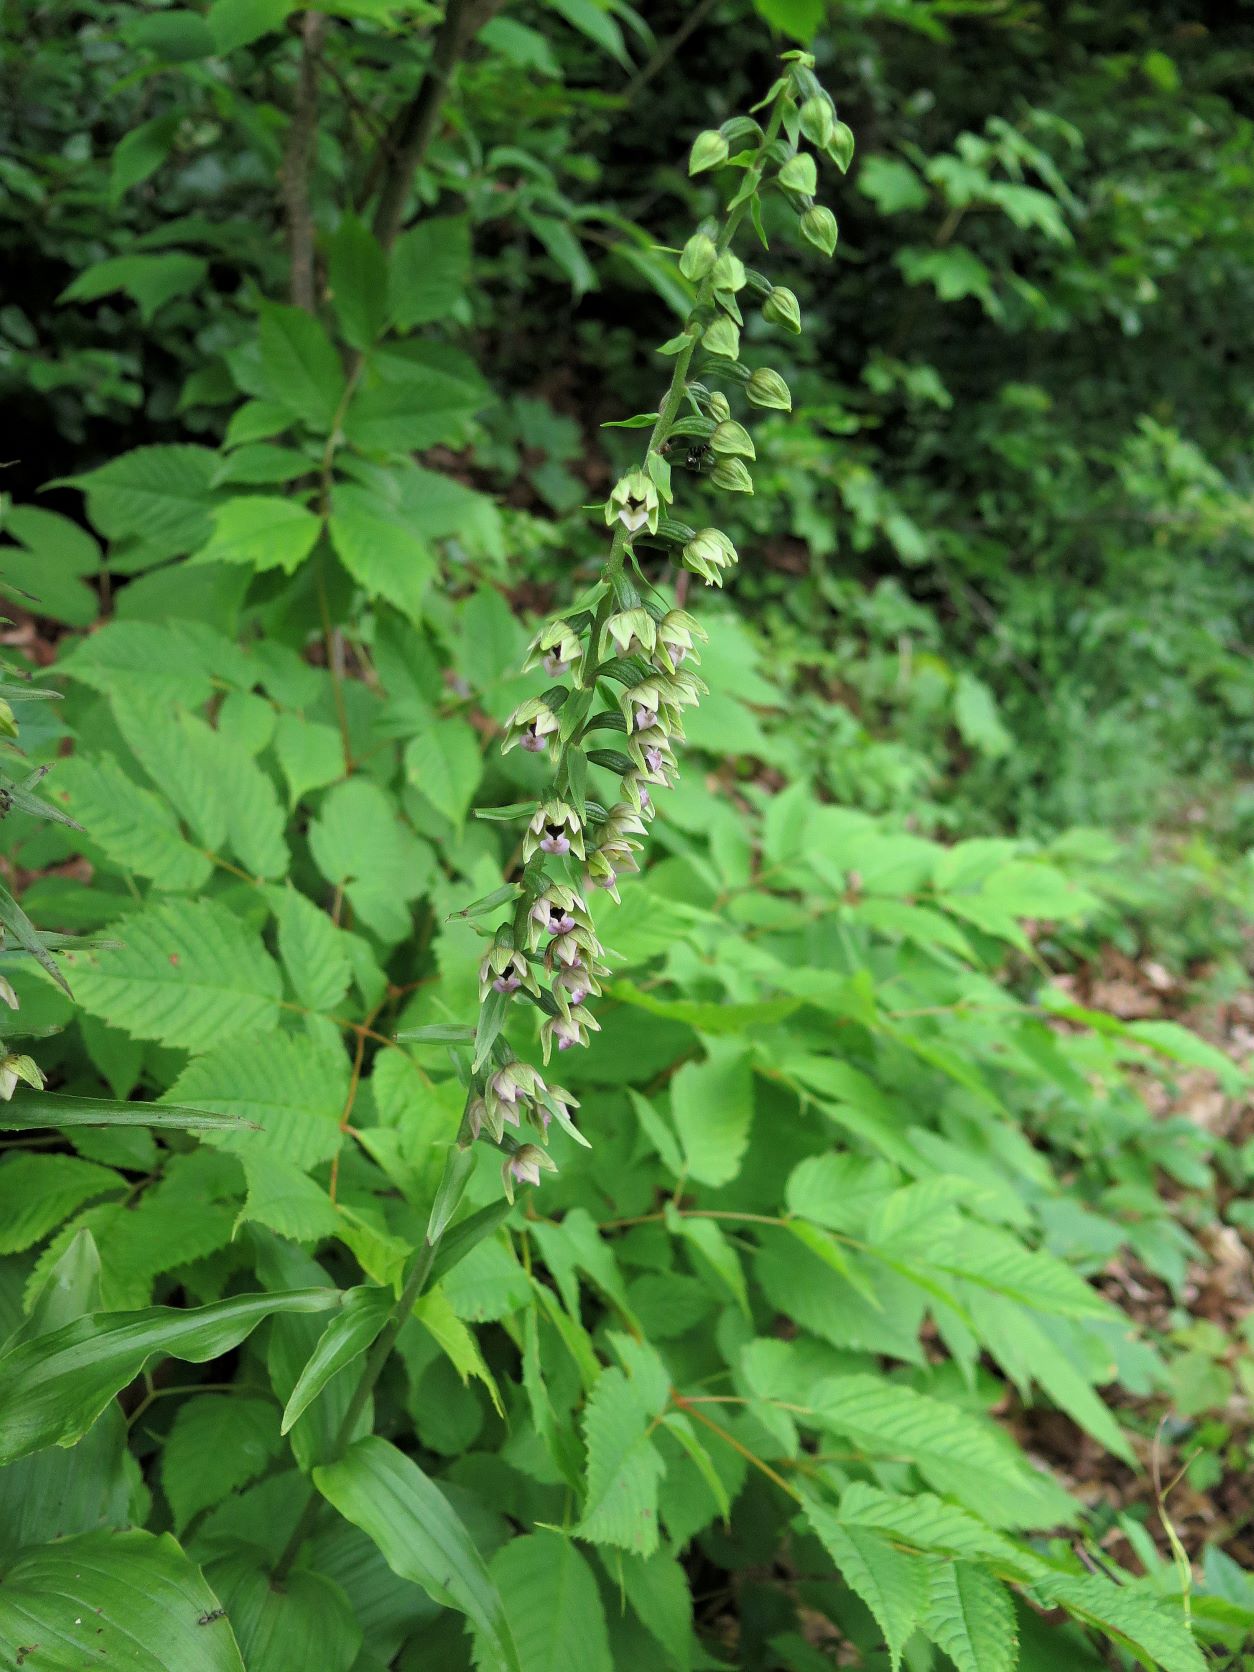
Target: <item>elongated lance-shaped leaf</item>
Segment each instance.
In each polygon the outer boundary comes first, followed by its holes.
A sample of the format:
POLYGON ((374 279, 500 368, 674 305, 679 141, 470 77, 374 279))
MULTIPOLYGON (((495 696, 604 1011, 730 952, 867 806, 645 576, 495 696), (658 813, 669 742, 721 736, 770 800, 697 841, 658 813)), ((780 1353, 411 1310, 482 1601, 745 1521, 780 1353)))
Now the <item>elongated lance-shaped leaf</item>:
POLYGON ((257 1130, 255 1124, 236 1116, 186 1107, 145 1103, 125 1103, 109 1099, 80 1096, 18 1088, 9 1102, 0 1104, 0 1130, 64 1129, 82 1127, 143 1127, 172 1130, 257 1130))
POLYGON ((211 1360, 234 1348, 265 1318, 275 1314, 321 1312, 339 1306, 342 1297, 337 1289, 310 1289, 281 1293, 240 1296, 191 1310, 152 1306, 141 1311, 91 1314, 37 1339, 23 1343, 0 1357, 0 1465, 51 1445, 71 1445, 81 1438, 115 1395, 138 1376, 152 1359, 169 1356, 198 1364, 211 1360))
POLYGON ((340 1462, 313 1469, 313 1478, 320 1492, 347 1519, 371 1537, 394 1572, 422 1587, 434 1599, 467 1615, 493 1655, 492 1666, 506 1672, 522 1672, 502 1600, 469 1533, 449 1501, 417 1464, 384 1440, 371 1435, 357 1442, 340 1462))
POLYGON ((476 1247, 483 1239, 492 1234, 512 1211, 512 1204, 501 1198, 468 1217, 446 1231, 433 1261, 427 1286, 433 1286, 476 1247))
POLYGON ((342 1309, 328 1324, 300 1374, 283 1413, 281 1432, 285 1435, 331 1379, 368 1349, 383 1328, 394 1305, 395 1297, 389 1288, 364 1286, 345 1291, 342 1309))

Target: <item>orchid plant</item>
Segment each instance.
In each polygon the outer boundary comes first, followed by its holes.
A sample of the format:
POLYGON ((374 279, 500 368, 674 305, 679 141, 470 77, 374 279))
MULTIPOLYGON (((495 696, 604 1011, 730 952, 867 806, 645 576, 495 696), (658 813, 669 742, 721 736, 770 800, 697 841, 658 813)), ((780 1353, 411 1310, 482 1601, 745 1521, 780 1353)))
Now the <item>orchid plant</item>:
POLYGON ((546 1070, 553 1054, 585 1046, 599 1027, 591 1008, 609 968, 587 901, 599 889, 618 902, 621 876, 638 870, 643 841, 658 810, 654 795, 674 784, 685 713, 708 690, 695 670, 706 634, 692 613, 666 603, 644 571, 642 555, 658 553, 715 587, 738 561, 734 543, 719 527, 695 528, 677 518, 671 453, 681 437, 717 491, 753 493, 754 439, 732 410, 736 393, 752 408, 791 410, 791 394, 783 378, 770 367, 749 368, 741 358, 742 304, 755 297, 767 323, 798 334, 802 317, 795 294, 745 265, 732 246, 747 216, 764 248, 763 202, 772 194, 788 203, 802 239, 831 257, 838 237, 835 217, 815 200, 818 155, 846 170, 854 140, 816 76, 813 57, 796 50, 784 55, 784 70, 755 110, 699 135, 690 150, 689 173, 726 176, 737 182, 721 217, 705 220, 681 250, 678 267, 696 293, 683 329, 659 349, 672 360, 672 376, 656 411, 620 421, 623 427, 649 428, 643 460, 615 482, 602 511, 613 538, 600 576, 588 592, 537 632, 524 668, 542 668, 557 683, 518 706, 506 721, 503 747, 547 755, 553 766, 551 786, 535 809, 512 807, 482 813, 490 818, 526 818, 519 879, 468 907, 466 915, 487 915, 507 901, 513 905, 479 966, 481 1010, 473 1030, 419 1029, 401 1037, 473 1039, 465 1111, 427 1231, 432 1250, 460 1200, 476 1141, 501 1150, 504 1193, 512 1202, 516 1183, 538 1185, 544 1170, 556 1170, 546 1144, 553 1121, 580 1144, 589 1143, 572 1116, 578 1100, 516 1055, 501 1035, 511 1004, 528 1003, 541 1010, 540 1040, 546 1070), (607 806, 589 793, 589 767, 602 769, 617 788, 607 806))

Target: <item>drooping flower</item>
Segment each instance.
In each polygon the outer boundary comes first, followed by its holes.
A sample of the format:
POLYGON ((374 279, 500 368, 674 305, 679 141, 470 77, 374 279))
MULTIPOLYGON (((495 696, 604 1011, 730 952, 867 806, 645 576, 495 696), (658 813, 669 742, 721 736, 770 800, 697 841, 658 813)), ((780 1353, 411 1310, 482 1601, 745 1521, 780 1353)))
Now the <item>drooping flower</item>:
POLYGON ((539 991, 538 984, 525 955, 511 946, 497 942, 490 950, 481 962, 479 970, 479 994, 481 1003, 485 1001, 490 990, 510 994, 524 987, 533 994, 539 991))
POLYGON ((512 1204, 514 1197, 514 1186, 516 1182, 526 1182, 538 1187, 541 1170, 556 1171, 556 1164, 544 1149, 539 1146, 527 1143, 521 1146, 503 1162, 502 1178, 505 1195, 512 1204))
POLYGON ((652 654, 656 641, 656 624, 653 617, 642 606, 615 612, 607 620, 600 635, 599 654, 604 657, 613 643, 617 655, 627 656, 637 653, 652 654))
POLYGON ((656 660, 668 671, 673 672, 688 659, 696 666, 701 659, 695 647, 695 640, 708 641, 708 635, 692 615, 685 611, 676 609, 667 612, 657 627, 656 660))
POLYGON ((576 812, 564 802, 554 799, 542 804, 530 822, 524 839, 523 858, 525 863, 538 850, 558 857, 573 853, 580 859, 585 857, 582 830, 582 822, 576 812))
POLYGON ((650 477, 642 469, 636 468, 629 472, 616 483, 605 506, 605 522, 612 527, 618 521, 632 534, 647 526, 650 533, 656 532, 660 510, 657 488, 650 477))
POLYGON ((591 921, 585 902, 576 890, 565 885, 546 880, 544 891, 534 901, 529 914, 526 932, 528 947, 535 950, 544 934, 552 937, 567 933, 578 925, 590 929, 591 921))
POLYGON ((547 1018, 540 1029, 544 1060, 547 1065, 555 1042, 559 1052, 588 1044, 589 1031, 600 1031, 600 1025, 585 1006, 567 1014, 547 1018))
POLYGON ((511 714, 506 723, 506 733, 501 752, 506 754, 517 745, 529 752, 548 752, 552 759, 557 759, 560 724, 557 714, 542 698, 531 698, 520 704, 511 714))
POLYGON ((722 587, 724 570, 736 564, 738 556, 734 545, 722 531, 712 528, 707 528, 698 532, 683 548, 684 565, 708 583, 722 587))
POLYGON ((9 1101, 20 1080, 36 1090, 42 1089, 45 1083, 45 1075, 32 1058, 21 1053, 9 1052, 0 1061, 0 1100, 9 1101))
POLYGON ((563 619, 548 624, 533 638, 524 666, 524 672, 541 665, 554 677, 558 677, 583 655, 583 643, 579 631, 569 622, 563 619))

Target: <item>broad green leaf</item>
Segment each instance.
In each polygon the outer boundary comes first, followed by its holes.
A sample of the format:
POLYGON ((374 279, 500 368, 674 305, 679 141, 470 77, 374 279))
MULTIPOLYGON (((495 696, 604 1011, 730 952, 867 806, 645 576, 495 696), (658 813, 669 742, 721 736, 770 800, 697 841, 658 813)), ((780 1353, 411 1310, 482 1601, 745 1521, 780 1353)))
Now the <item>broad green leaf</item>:
POLYGON ((127 1453, 127 1428, 120 1407, 106 1410, 74 1448, 49 1447, 0 1468, 0 1559, 6 1566, 19 1551, 79 1534, 126 1527, 131 1523, 132 1476, 127 1453))
POLYGON ((957 727, 965 742, 988 757, 996 759, 1008 754, 1013 746, 1013 737, 1007 730, 999 714, 994 694, 986 684, 969 672, 964 671, 958 677, 954 691, 954 716, 957 727))
POLYGON ((207 1393, 181 1402, 161 1453, 161 1483, 171 1507, 175 1531, 180 1535, 195 1516, 262 1474, 279 1449, 278 1410, 274 1403, 261 1399, 207 1393))
POLYGON ((584 1414, 583 1429, 587 1450, 587 1488, 583 1516, 576 1530, 580 1537, 630 1550, 647 1557, 658 1548, 658 1487, 664 1464, 648 1434, 657 1414, 641 1387, 614 1366, 603 1371, 588 1401, 584 1414))
POLYGON ((279 718, 276 729, 274 749, 289 789, 289 806, 295 806, 309 790, 329 785, 345 775, 343 740, 336 728, 321 722, 310 721, 292 713, 283 713, 279 718))
POLYGON ((281 29, 286 18, 296 7, 297 0, 213 0, 206 20, 213 35, 217 51, 223 55, 251 43, 268 33, 281 29))
POLYGON ((895 1543, 952 1557, 987 1559, 1025 1579, 1034 1575, 1044 1567, 1039 1559, 1017 1546, 971 1512, 926 1492, 891 1493, 859 1480, 847 1486, 841 1496, 839 1518, 843 1525, 855 1524, 879 1529, 892 1536, 895 1543))
POLYGON ((357 1667, 364 1634, 342 1589, 325 1575, 297 1567, 276 1585, 267 1569, 263 1549, 230 1555, 209 1564, 205 1575, 220 1597, 249 1672, 351 1672, 357 1667))
POLYGON ((292 888, 272 888, 268 894, 278 924, 278 945, 283 966, 299 1002, 311 1009, 319 1012, 333 1010, 344 997, 350 984, 352 973, 343 933, 325 912, 305 895, 292 888))
POLYGON ((592 1570, 572 1540, 553 1531, 541 1530, 507 1541, 492 1559, 488 1570, 499 1591, 513 1635, 522 1672, 606 1672, 615 1672, 600 1593, 592 1570))
POLYGON ((464 216, 448 217, 425 217, 398 238, 391 253, 387 297, 391 324, 403 331, 449 317, 466 292, 470 263, 469 220, 464 216))
POLYGON ((211 482, 217 456, 209 449, 190 445, 144 446, 121 455, 88 474, 69 479, 67 484, 81 488, 87 496, 87 509, 93 525, 110 540, 140 537, 147 548, 169 556, 186 554, 202 543, 210 531, 211 482))
POLYGON ((0 530, 21 543, 22 549, 7 546, 0 550, 0 574, 6 584, 22 589, 38 600, 38 613, 74 626, 87 626, 99 613, 99 598, 83 579, 99 570, 102 555, 94 539, 82 527, 59 514, 34 506, 8 506, 0 520, 0 530))
POLYGON ((673 1555, 660 1550, 647 1559, 624 1552, 603 1550, 599 1554, 612 1586, 621 1586, 634 1613, 662 1647, 671 1662, 681 1668, 690 1667, 696 1651, 692 1625, 693 1601, 685 1569, 673 1555))
POLYGON ((59 670, 112 698, 120 696, 140 697, 153 705, 195 707, 207 701, 221 678, 248 687, 257 676, 246 655, 233 643, 202 624, 184 621, 152 622, 114 620, 78 642, 59 662, 59 670))
POLYGON ((94 300, 111 293, 122 292, 138 304, 141 321, 148 325, 163 304, 176 297, 184 296, 201 286, 208 272, 208 263, 202 258, 180 250, 157 253, 138 253, 106 258, 83 269, 57 299, 61 303, 94 300))
POLYGON ((295 306, 263 303, 259 335, 262 367, 267 385, 265 393, 311 427, 317 435, 329 435, 344 391, 344 373, 338 356, 323 326, 309 314, 295 306))
POLYGON ((203 1050, 244 1031, 273 1029, 278 1020, 279 971, 255 934, 243 928, 233 913, 215 901, 180 901, 146 907, 125 919, 125 945, 119 949, 72 955, 77 998, 89 1011, 134 1035, 191 1050, 203 1050))
POLYGON ((124 1666, 138 1672, 245 1672, 244 1662, 218 1598, 172 1536, 133 1531, 89 1533, 25 1552, 8 1570, 0 1594, 0 1654, 13 1666, 27 1665, 36 1672, 41 1659, 51 1672, 95 1666, 124 1666))
POLYGON ((630 69, 631 61, 627 53, 621 29, 609 10, 594 0, 547 0, 548 5, 576 29, 590 39, 626 69, 630 69))
POLYGON ((948 1655, 960 1672, 1014 1672, 1017 1662, 1017 1637, 1014 1608, 1005 1586, 987 1570, 967 1561, 940 1564, 931 1568, 929 1601, 921 1623, 925 1634, 948 1655))
POLYGON ((356 394, 350 404, 344 426, 348 441, 367 452, 412 452, 456 439, 467 420, 486 403, 483 387, 436 365, 415 364, 408 368, 404 378, 377 382, 356 394))
POLYGON ((124 1178, 113 1170, 70 1155, 41 1155, 18 1152, 8 1154, 0 1162, 0 1255, 18 1252, 41 1240, 88 1200, 126 1188, 124 1178))
POLYGON ((668 1203, 666 1214, 666 1223, 671 1232, 687 1242, 696 1255, 698 1270, 708 1267, 732 1297, 745 1315, 749 1316, 749 1301, 747 1288, 739 1257, 727 1234, 716 1221, 681 1214, 668 1203))
POLYGON ((112 1398, 157 1357, 175 1357, 199 1364, 220 1356, 245 1339, 262 1319, 275 1314, 321 1312, 339 1306, 339 1290, 313 1289, 290 1293, 239 1296, 196 1309, 153 1307, 134 1312, 94 1314, 0 1355, 0 1462, 6 1463, 49 1445, 72 1445, 87 1431, 112 1398))
POLYGON ((405 749, 405 768, 407 777, 431 803, 455 825, 463 823, 483 771, 483 761, 478 736, 466 722, 456 719, 443 719, 433 716, 410 740, 405 749))
POLYGON ((228 823, 224 788, 218 777, 214 735, 207 723, 180 707, 153 714, 151 705, 126 692, 118 692, 112 702, 115 718, 126 742, 164 800, 171 805, 194 836, 210 850, 225 846, 228 823))
POLYGON ((706 1061, 685 1064, 671 1080, 671 1108, 691 1177, 704 1184, 720 1187, 737 1176, 748 1144, 753 1111, 753 1085, 747 1057, 741 1048, 709 1045, 706 1061))
POLYGON ((439 1603, 465 1613, 504 1672, 523 1672, 503 1602, 469 1533, 442 1492, 413 1461, 384 1440, 371 1436, 357 1442, 341 1461, 314 1469, 314 1483, 340 1514, 369 1534, 394 1572, 420 1586, 439 1603))
POLYGON ((404 525, 389 516, 381 515, 365 491, 349 485, 336 488, 328 530, 331 542, 344 567, 371 598, 383 598, 413 621, 421 620, 424 595, 437 571, 436 560, 426 544, 404 525))
POLYGON ((259 571, 278 568, 291 575, 312 551, 322 527, 319 518, 292 500, 265 495, 252 495, 228 500, 216 510, 212 536, 197 554, 197 562, 227 562, 247 565, 259 571))
POLYGON ((335 786, 326 796, 308 837, 315 862, 328 882, 342 887, 365 925, 386 941, 397 942, 408 932, 411 918, 407 903, 422 893, 433 875, 435 863, 431 848, 418 840, 402 822, 395 805, 377 784, 359 777, 335 786))
POLYGON ((339 1123, 347 1099, 350 1069, 345 1053, 307 1035, 276 1033, 225 1044, 190 1062, 166 1095, 249 1123, 248 1127, 211 1134, 208 1141, 235 1153, 265 1152, 305 1170, 330 1159, 338 1150, 341 1137, 339 1123))
POLYGON ((7 1104, 0 1104, 0 1130, 29 1130, 42 1128, 143 1127, 158 1129, 198 1131, 235 1131, 241 1124, 238 1117, 205 1110, 132 1101, 117 1102, 107 1099, 46 1092, 20 1086, 7 1104))
POLYGON ((181 120, 176 112, 152 118, 127 132, 112 151, 109 188, 110 201, 116 204, 128 190, 149 178, 170 154, 181 120))
MULTIPOLYGON (((263 441, 240 446, 222 460, 214 474, 214 486, 239 485, 261 486, 285 483, 314 473, 318 463, 306 454, 289 447, 269 445, 263 441)), ((286 427, 287 415, 282 414, 282 424, 286 427)))
POLYGON ((1176 1598, 1160 1598, 1144 1589, 1114 1583, 1101 1575, 1051 1575, 1038 1583, 1042 1596, 1065 1607, 1073 1616, 1112 1635, 1133 1647, 1142 1661, 1164 1672, 1204 1672, 1206 1663, 1176 1598))
POLYGON ((1070 1522, 1077 1512, 1074 1502, 1049 1477, 1034 1470, 997 1429, 956 1407, 880 1376, 853 1374, 824 1380, 808 1399, 818 1425, 846 1436, 866 1456, 910 1460, 936 1491, 951 1495, 997 1526, 1028 1527, 1070 1522))
POLYGON ((261 1224, 294 1242, 316 1242, 342 1231, 342 1221, 327 1191, 295 1163, 272 1151, 250 1150, 240 1155, 247 1186, 245 1203, 239 1214, 239 1223, 250 1221, 261 1224))
POLYGON ((755 9, 770 25, 805 46, 809 46, 824 20, 824 0, 754 0, 755 9))
POLYGON ((330 244, 329 271, 332 302, 346 340, 358 350, 367 350, 382 332, 388 316, 388 265, 382 250, 373 235, 354 214, 345 214, 330 244))
POLYGON ((332 1378, 364 1353, 383 1328, 395 1304, 395 1297, 388 1288, 360 1287, 345 1291, 341 1309, 329 1323, 301 1373, 282 1414, 282 1434, 286 1433, 332 1378))
POLYGON ((90 832, 90 842, 100 847, 114 866, 150 879, 161 889, 192 892, 201 889, 213 871, 210 859, 185 839, 166 799, 134 783, 113 757, 76 754, 61 764, 50 792, 90 832))
POLYGON ((893 1672, 900 1667, 903 1646, 914 1630, 927 1603, 929 1590, 929 1568, 925 1561, 900 1550, 884 1536, 869 1529, 844 1525, 835 1513, 818 1504, 806 1502, 806 1516, 832 1558, 846 1583, 869 1609, 884 1638, 893 1672))

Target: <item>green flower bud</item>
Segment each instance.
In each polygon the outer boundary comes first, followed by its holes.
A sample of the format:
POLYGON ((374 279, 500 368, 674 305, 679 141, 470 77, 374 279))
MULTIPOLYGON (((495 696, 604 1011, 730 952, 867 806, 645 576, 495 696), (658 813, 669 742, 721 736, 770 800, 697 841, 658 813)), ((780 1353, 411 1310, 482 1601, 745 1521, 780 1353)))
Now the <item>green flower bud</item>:
POLYGON ((814 158, 809 153, 799 153, 788 159, 780 170, 778 178, 781 185, 790 191, 807 196, 813 196, 817 188, 817 169, 814 158))
POLYGON ((734 360, 738 359, 740 330, 730 318, 719 317, 706 328, 702 341, 706 351, 734 360))
POLYGON ((805 211, 800 218, 800 228, 805 239, 830 257, 834 253, 838 236, 837 222, 831 211, 824 206, 815 205, 805 211))
POLYGON ((784 379, 774 369, 760 368, 753 372, 746 388, 746 396, 753 405, 785 411, 790 411, 792 407, 790 391, 784 379))
POLYGON ((763 305, 762 314, 767 323, 778 324, 794 334, 800 334, 802 329, 801 316, 798 300, 793 292, 785 287, 773 287, 763 305))
POLYGON ((714 264, 712 281, 714 289, 734 292, 744 287, 746 280, 746 272, 743 262, 730 251, 725 251, 714 264))
POLYGON ((709 439, 709 446, 715 454, 726 457, 756 458, 756 453, 752 439, 744 426, 733 420, 726 420, 719 423, 709 439))
POLYGON ((706 402, 706 409, 708 414, 717 424, 731 417, 730 405, 725 395, 720 391, 714 391, 709 396, 706 402))
POLYGON ((829 98, 819 93, 808 98, 802 103, 799 113, 801 129, 806 138, 819 149, 826 150, 831 142, 836 126, 835 112, 829 98))
POLYGON ((689 161, 689 174, 694 175, 722 165, 726 161, 729 154, 728 140, 716 130, 706 130, 699 134, 693 144, 689 161))
POLYGON ((24 1082, 36 1090, 43 1089, 45 1078, 40 1068, 29 1056, 9 1051, 0 1062, 0 1099, 10 1100, 19 1081, 24 1082))
POLYGON ((711 528, 700 530, 684 547, 683 558, 686 567, 698 575, 709 585, 722 586, 722 571, 737 563, 737 554, 734 545, 722 531, 711 528))
POLYGON ((853 155, 855 143, 854 136, 851 130, 844 122, 838 121, 835 125, 833 136, 826 148, 828 156, 840 169, 842 173, 846 172, 853 155))
POLYGON ((742 459, 738 457, 720 458, 710 475, 711 482, 717 487, 730 492, 754 493, 752 479, 742 459))
POLYGON ((717 258, 717 247, 714 240, 707 234, 698 232, 689 239, 682 252, 679 264, 681 273, 691 281, 698 282, 714 268, 717 258))

